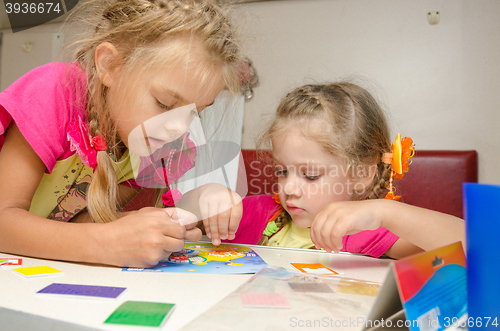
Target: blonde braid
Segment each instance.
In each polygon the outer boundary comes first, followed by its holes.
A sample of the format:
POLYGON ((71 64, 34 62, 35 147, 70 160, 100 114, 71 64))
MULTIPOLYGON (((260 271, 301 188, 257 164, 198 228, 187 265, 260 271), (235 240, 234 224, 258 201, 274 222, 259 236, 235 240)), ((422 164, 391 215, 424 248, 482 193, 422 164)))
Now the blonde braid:
MULTIPOLYGON (((94 175, 87 192, 87 209, 93 221, 97 223, 105 223, 113 221, 118 218, 117 201, 117 175, 107 151, 97 151, 97 164, 94 175)), ((93 117, 89 122, 89 132, 93 138, 101 133, 98 127, 97 120, 93 117)), ((91 111, 90 116, 95 115, 91 111)))
POLYGON ((392 167, 390 164, 382 163, 382 162, 377 165, 377 173, 374 179, 374 183, 371 191, 365 199, 376 199, 380 198, 382 194, 386 191, 388 184, 387 184, 389 180, 392 169, 392 167))

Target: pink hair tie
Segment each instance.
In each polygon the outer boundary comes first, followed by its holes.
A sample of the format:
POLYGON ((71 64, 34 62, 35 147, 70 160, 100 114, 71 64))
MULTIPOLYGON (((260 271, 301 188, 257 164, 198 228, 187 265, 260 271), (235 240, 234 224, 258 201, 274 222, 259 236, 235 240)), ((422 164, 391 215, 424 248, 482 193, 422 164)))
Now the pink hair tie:
POLYGON ((103 136, 102 135, 98 135, 93 138, 92 139, 90 144, 92 148, 93 148, 97 151, 107 151, 108 147, 107 148, 107 144, 103 136))
POLYGON ((107 145, 105 140, 101 134, 93 138, 88 132, 88 127, 86 123, 82 121, 81 117, 79 115, 77 121, 70 122, 68 129, 67 138, 70 143, 70 147, 71 151, 75 151, 80 158, 83 164, 90 167, 95 171, 97 164, 97 151, 107 151, 107 145))

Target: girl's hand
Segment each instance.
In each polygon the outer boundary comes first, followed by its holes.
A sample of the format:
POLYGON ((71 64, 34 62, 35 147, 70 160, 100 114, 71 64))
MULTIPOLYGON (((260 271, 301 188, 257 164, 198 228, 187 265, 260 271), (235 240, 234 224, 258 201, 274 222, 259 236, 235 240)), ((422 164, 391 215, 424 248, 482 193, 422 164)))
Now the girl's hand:
POLYGON ((350 201, 334 202, 327 205, 315 218, 312 223, 310 228, 311 238, 313 242, 318 249, 322 248, 329 252, 338 252, 343 248, 342 239, 344 236, 354 234, 366 230, 373 230, 377 229, 381 226, 383 218, 380 200, 366 200, 364 201, 350 201))
POLYGON ((201 239, 201 231, 193 226, 196 222, 196 216, 186 211, 178 209, 163 209, 148 207, 129 214, 113 222, 104 224, 97 228, 99 233, 95 235, 104 240, 98 241, 105 263, 121 266, 136 267, 153 267, 161 260, 167 259, 172 252, 179 251, 184 248, 184 240, 191 240, 195 241, 201 239), (180 224, 187 224, 186 227, 180 224))
POLYGON ((201 216, 206 234, 212 241, 213 245, 219 245, 221 240, 231 240, 235 238, 235 234, 242 216, 243 211, 241 198, 237 193, 222 185, 218 184, 208 184, 203 186, 199 201, 199 207, 201 216))
POLYGON ((198 220, 196 216, 192 213, 188 211, 184 210, 180 208, 167 208, 164 209, 167 213, 172 219, 172 221, 177 223, 182 226, 186 229, 186 234, 185 239, 191 241, 196 241, 200 240, 201 236, 201 230, 197 226, 198 220))

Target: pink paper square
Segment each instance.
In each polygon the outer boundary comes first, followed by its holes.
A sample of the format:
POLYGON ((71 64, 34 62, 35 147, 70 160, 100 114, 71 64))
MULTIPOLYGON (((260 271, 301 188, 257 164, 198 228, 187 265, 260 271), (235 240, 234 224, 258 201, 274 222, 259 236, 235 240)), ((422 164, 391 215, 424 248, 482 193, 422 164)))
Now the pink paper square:
POLYGON ((291 306, 288 301, 284 295, 275 293, 241 293, 241 297, 243 302, 243 305, 251 307, 262 307, 287 308, 291 306))

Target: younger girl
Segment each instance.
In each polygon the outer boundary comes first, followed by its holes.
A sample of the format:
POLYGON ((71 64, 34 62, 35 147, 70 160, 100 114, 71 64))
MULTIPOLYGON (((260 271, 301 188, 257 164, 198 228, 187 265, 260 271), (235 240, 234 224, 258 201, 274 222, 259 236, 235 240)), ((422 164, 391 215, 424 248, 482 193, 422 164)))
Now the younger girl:
MULTIPOLYGON (((344 251, 367 254, 377 257, 385 254, 396 259, 423 250, 429 250, 464 238, 463 221, 455 217, 408 205, 388 199, 379 199, 392 184, 391 174, 393 165, 402 168, 393 160, 400 148, 392 151, 386 120, 381 108, 368 92, 357 85, 342 82, 322 85, 308 85, 295 89, 284 98, 278 107, 274 121, 260 142, 270 143, 278 181, 279 193, 275 196, 256 196, 243 199, 244 214, 234 242, 303 248, 322 248, 329 252, 344 251)), ((403 156, 403 163, 411 156, 412 143, 410 139, 405 139, 407 155, 403 156)), ((392 188, 387 197, 393 197, 392 188)))
MULTIPOLYGON (((233 237, 241 217, 241 204, 235 206, 238 196, 219 185, 207 185, 184 197, 194 202, 194 214, 177 208, 149 208, 125 214, 118 211, 137 193, 129 150, 141 157, 147 156, 137 146, 146 146, 148 153, 160 153, 165 149, 173 153, 160 158, 171 162, 176 150, 173 145, 192 146, 186 133, 188 125, 198 113, 213 103, 222 88, 237 89, 238 48, 234 40, 234 32, 224 12, 213 1, 181 0, 99 0, 85 2, 86 7, 97 10, 91 14, 93 35, 81 42, 75 63, 51 63, 33 70, 22 77, 0 95, 0 129, 3 144, 0 154, 0 251, 44 258, 140 267, 152 266, 184 247, 184 240, 198 240, 202 234, 196 226, 197 219, 202 219, 215 244, 233 237)), ((172 205, 180 198, 171 192, 163 198, 166 205, 172 205)), ((175 180, 193 165, 190 160, 176 175, 175 180)), ((156 172, 170 171, 172 164, 167 162, 156 172)))

